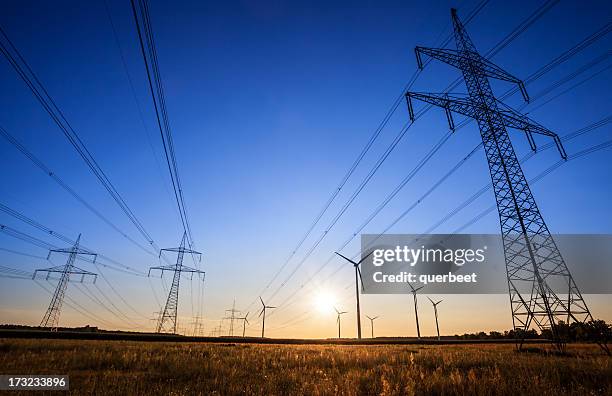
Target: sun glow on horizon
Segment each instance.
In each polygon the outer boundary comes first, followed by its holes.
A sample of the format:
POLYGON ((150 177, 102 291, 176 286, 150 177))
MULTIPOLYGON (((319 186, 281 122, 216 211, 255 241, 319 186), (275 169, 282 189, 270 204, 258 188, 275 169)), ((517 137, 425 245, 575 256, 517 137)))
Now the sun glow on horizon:
POLYGON ((330 313, 334 311, 334 307, 337 301, 334 295, 328 291, 322 291, 324 290, 318 292, 314 299, 313 303, 318 312, 326 314, 326 313, 330 313))

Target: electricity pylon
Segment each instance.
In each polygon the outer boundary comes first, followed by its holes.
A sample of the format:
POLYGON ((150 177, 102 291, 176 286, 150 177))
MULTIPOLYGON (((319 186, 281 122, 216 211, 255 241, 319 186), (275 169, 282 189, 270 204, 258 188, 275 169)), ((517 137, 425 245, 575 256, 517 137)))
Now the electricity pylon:
POLYGON ((235 298, 231 309, 228 309, 224 311, 229 313, 230 316, 223 318, 225 319, 229 319, 230 321, 229 332, 229 336, 233 336, 234 328, 234 320, 239 319, 235 314, 241 311, 235 309, 235 298))
POLYGON ((161 258, 162 251, 177 252, 177 259, 176 264, 163 266, 149 267, 149 276, 152 270, 161 270, 161 277, 165 271, 169 271, 173 272, 173 278, 172 282, 165 306, 159 318, 156 333, 169 332, 176 335, 177 329, 177 321, 180 280, 182 273, 190 273, 192 278, 194 273, 199 275, 203 275, 204 271, 196 269, 183 265, 184 254, 198 255, 198 260, 201 261, 201 253, 194 250, 189 249, 185 247, 186 239, 186 233, 184 233, 181 242, 180 247, 176 248, 171 248, 161 249, 159 254, 161 258))
POLYGON ((193 335, 196 336, 201 336, 203 331, 203 329, 202 316, 198 315, 196 315, 191 323, 193 326, 193 335))
POLYGON ((96 274, 82 269, 75 266, 75 261, 78 255, 86 255, 93 256, 93 263, 98 255, 79 247, 81 235, 79 235, 75 243, 71 248, 61 249, 50 249, 47 259, 48 260, 53 252, 68 254, 68 259, 65 265, 35 270, 33 276, 34 280, 39 272, 45 272, 47 281, 52 273, 59 273, 61 274, 48 308, 40 324, 41 327, 49 328, 53 331, 57 331, 58 324, 63 302, 68 284, 71 275, 81 275, 80 281, 83 282, 86 276, 92 276, 94 284, 98 274, 96 274))
POLYGON ((525 333, 534 323, 540 330, 549 329, 556 347, 563 350, 564 344, 557 327, 560 320, 582 322, 592 320, 591 314, 541 215, 515 153, 506 128, 514 128, 524 131, 532 150, 536 150, 533 134, 545 135, 553 139, 563 159, 567 157, 558 135, 499 101, 492 91, 488 79, 493 78, 517 84, 525 100, 530 101, 522 81, 508 73, 479 54, 458 17, 456 10, 451 10, 457 50, 415 47, 418 66, 423 69, 421 56, 426 55, 451 65, 461 70, 468 90, 468 96, 407 92, 406 97, 411 120, 415 120, 411 99, 415 99, 444 108, 451 130, 455 130, 451 111, 476 119, 487 158, 499 215, 504 249, 513 326, 520 339, 516 346, 521 347, 525 333))

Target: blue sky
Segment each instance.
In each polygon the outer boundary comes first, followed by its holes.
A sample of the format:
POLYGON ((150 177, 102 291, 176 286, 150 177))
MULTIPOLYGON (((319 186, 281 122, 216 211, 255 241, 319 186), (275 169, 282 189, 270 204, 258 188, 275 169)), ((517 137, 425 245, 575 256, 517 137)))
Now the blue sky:
MULTIPOLYGON (((284 261, 339 182, 416 68, 413 50, 415 45, 434 46, 450 33, 450 6, 457 7, 463 17, 477 4, 473 0, 460 2, 220 2, 152 2, 150 11, 183 185, 197 249, 203 251, 207 280, 204 296, 205 327, 211 328, 236 297, 238 308, 245 309, 284 261)), ((136 94, 131 91, 103 1, 81 2, 7 2, 0 22, 114 184, 160 247, 177 246, 181 233, 146 81, 129 2, 106 0, 136 94)), ((1 202, 70 237, 81 234, 88 247, 143 271, 158 262, 125 240, 62 190, 5 141, 0 141, 0 164, 4 170, 0 192, 1 202)), ((0 123, 102 213, 137 240, 142 240, 4 58, 0 63, 0 123)), ((611 233, 610 151, 605 150, 565 165, 533 187, 534 194, 551 230, 560 233, 611 233)), ((432 109, 413 126, 323 243, 271 303, 278 306, 347 238, 447 130, 444 112, 432 109)), ((565 2, 556 5, 492 60, 521 79, 609 22, 611 12, 610 2, 565 2)), ((533 118, 562 136, 609 115, 611 80, 609 70, 530 113, 533 118)), ((422 232, 490 180, 484 155, 481 151, 395 228, 394 232, 422 232)), ((472 124, 455 134, 426 166, 364 231, 374 233, 381 230, 479 142, 478 132, 472 124)), ((467 27, 479 51, 485 53, 541 3, 490 1, 467 27)), ((33 282, 0 278, 0 321, 37 324, 49 298, 33 282)), ((402 103, 334 204, 287 269, 292 269, 346 201, 409 117, 402 103)), ((107 279, 146 317, 158 309, 147 279, 106 270, 107 279)), ((610 34, 527 87, 532 96, 610 49, 610 34)), ((412 90, 439 92, 460 74, 449 66, 433 62, 419 77, 412 90)), ((438 231, 448 233, 494 202, 490 191, 438 231)), ((569 154, 611 138, 608 125, 567 144, 569 154)), ((548 149, 523 166, 530 178, 558 160, 557 153, 548 149)), ((30 271, 50 263, 0 252, 1 264, 30 271)), ((351 276, 350 267, 329 280, 326 291, 343 299, 351 276)), ((0 234, 0 246, 37 255, 46 255, 43 250, 0 234)), ((492 214, 470 228, 470 232, 498 232, 497 216, 492 214)), ((2 213, 0 221, 53 243, 59 243, 2 213)), ((497 328, 510 328, 506 296, 499 299, 497 328)), ((539 101, 541 102, 610 64, 609 58, 539 101)), ((510 131, 519 156, 529 151, 523 134, 510 131)), ((334 320, 313 326, 304 335, 323 335, 334 320)), ((334 260, 313 283, 320 284, 341 264, 334 260)), ((396 301, 390 297, 371 304, 382 312, 396 301)), ((182 323, 190 322, 189 295, 185 293, 182 323)), ((457 319, 452 331, 467 331, 475 325, 457 319)), ((108 313, 90 303, 91 310, 123 327, 108 313)), ((66 312, 67 323, 84 324, 77 313, 66 312)), ((302 298, 295 314, 308 309, 310 296, 302 298)), ((494 92, 501 94, 510 86, 494 82, 494 92)), ((161 299, 164 290, 158 278, 152 284, 161 299)), ((403 327, 400 321, 386 324, 390 333, 403 327)), ((291 320, 291 312, 278 312, 279 322, 291 320)), ((358 250, 357 240, 345 250, 352 255, 358 250)), ((506 101, 512 106, 522 104, 517 95, 506 101)), ((131 315, 129 308, 116 301, 120 309, 131 315)), ((104 283, 99 284, 107 293, 117 299, 104 283)), ((152 324, 135 315, 141 326, 152 324)))

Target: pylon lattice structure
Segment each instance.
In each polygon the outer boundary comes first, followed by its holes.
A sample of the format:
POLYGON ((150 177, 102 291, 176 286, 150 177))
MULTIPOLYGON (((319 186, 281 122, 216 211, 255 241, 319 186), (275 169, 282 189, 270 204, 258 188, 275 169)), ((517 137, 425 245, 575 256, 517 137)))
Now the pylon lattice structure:
POLYGON ((411 99, 419 100, 445 109, 450 127, 454 131, 452 111, 475 119, 479 128, 489 167, 499 215, 505 258, 513 326, 520 339, 517 346, 521 347, 525 331, 535 325, 541 330, 550 329, 554 344, 562 350, 564 343, 558 329, 558 321, 585 322, 593 318, 539 210, 517 158, 506 128, 523 130, 532 149, 536 150, 533 134, 545 135, 553 139, 562 157, 567 157, 558 135, 497 100, 489 84, 489 77, 517 84, 526 101, 529 99, 523 82, 500 68, 479 54, 458 17, 455 9, 451 10, 457 50, 416 47, 415 51, 419 68, 424 67, 420 56, 425 55, 451 65, 461 70, 467 87, 468 96, 407 92, 406 97, 411 120, 415 120, 411 99))
POLYGON ((171 248, 161 249, 159 255, 164 251, 177 253, 177 259, 176 264, 172 265, 150 267, 149 272, 149 276, 152 270, 160 270, 162 276, 165 271, 173 272, 173 276, 172 283, 164 308, 159 317, 156 330, 157 333, 169 333, 176 334, 177 330, 177 322, 178 308, 180 280, 182 273, 190 273, 192 278, 194 274, 201 275, 203 280, 204 271, 183 265, 183 261, 185 254, 197 255, 200 262, 201 260, 201 253, 194 250, 189 249, 185 247, 186 241, 186 233, 184 233, 179 248, 171 248))
POLYGON ((44 315, 40 325, 42 327, 49 328, 53 331, 57 331, 60 316, 67 288, 71 275, 81 275, 80 281, 83 282, 87 276, 93 277, 94 284, 98 274, 75 267, 75 261, 79 255, 93 256, 94 263, 98 255, 79 247, 81 235, 79 235, 75 243, 71 248, 61 249, 50 249, 47 259, 48 260, 52 253, 62 253, 68 255, 68 259, 65 265, 35 270, 32 278, 36 280, 38 273, 46 273, 45 279, 48 280, 53 273, 59 273, 60 277, 47 310, 44 315))
POLYGON ((225 317, 224 319, 226 319, 230 321, 229 330, 229 336, 233 336, 234 330, 234 320, 239 319, 235 314, 241 312, 235 309, 235 298, 231 309, 224 310, 229 313, 230 316, 225 317))

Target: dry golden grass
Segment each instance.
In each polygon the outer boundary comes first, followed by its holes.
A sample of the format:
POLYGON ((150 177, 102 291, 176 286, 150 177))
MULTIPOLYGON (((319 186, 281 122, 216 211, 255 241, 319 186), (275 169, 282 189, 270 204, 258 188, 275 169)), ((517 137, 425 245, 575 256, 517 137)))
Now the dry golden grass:
POLYGON ((573 395, 612 394, 612 360, 601 353, 595 345, 570 345, 566 356, 548 355, 542 351, 517 353, 510 345, 372 346, 211 344, 193 343, 157 343, 113 341, 30 340, 2 339, 0 343, 0 374, 70 374, 71 394, 124 395, 259 394, 264 395, 326 395, 335 394, 358 395, 418 395, 425 394, 448 395, 573 395))

